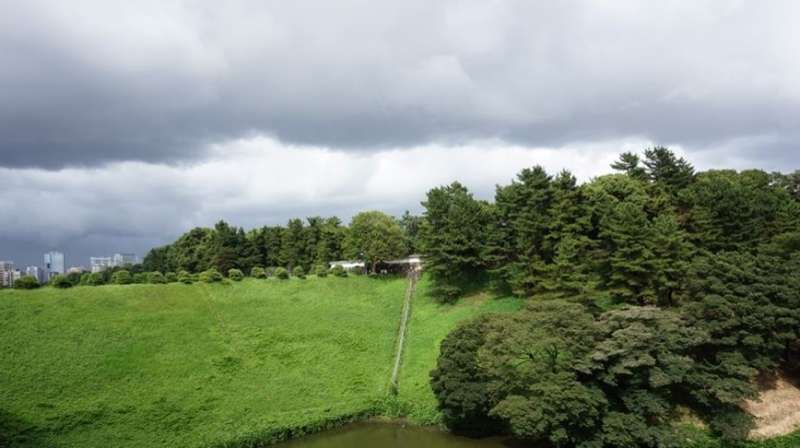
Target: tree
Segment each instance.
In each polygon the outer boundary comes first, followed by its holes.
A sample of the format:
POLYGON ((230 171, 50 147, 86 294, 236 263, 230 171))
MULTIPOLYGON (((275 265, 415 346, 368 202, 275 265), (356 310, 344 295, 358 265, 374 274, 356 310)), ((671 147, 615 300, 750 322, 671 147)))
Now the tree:
POLYGON ((412 215, 407 209, 398 221, 403 231, 405 237, 406 249, 407 254, 414 254, 420 251, 421 247, 420 240, 420 234, 423 221, 423 217, 414 215, 412 215))
POLYGON ((668 192, 674 195, 684 188, 688 187, 693 180, 694 174, 694 169, 692 165, 683 158, 676 157, 672 151, 665 147, 658 146, 645 150, 645 163, 648 179, 653 182, 663 184, 666 188, 668 192))
POLYGON ((280 258, 280 265, 286 267, 291 270, 294 266, 302 264, 305 251, 304 230, 303 222, 299 219, 291 219, 288 223, 286 228, 282 236, 280 258))
POLYGON ((37 279, 31 276, 23 276, 14 282, 14 288, 19 289, 23 289, 27 290, 34 289, 38 288, 40 285, 37 279))
POLYGON ((654 260, 652 249, 653 231, 644 211, 637 203, 627 202, 620 202, 600 222, 601 231, 600 235, 603 239, 607 257, 604 279, 604 285, 616 300, 622 302, 643 304, 652 302, 655 294, 652 288, 654 260))
POLYGON ((685 232, 681 229, 675 214, 661 214, 652 222, 652 240, 651 244, 653 257, 652 267, 653 287, 657 302, 660 306, 671 306, 675 305, 674 295, 683 289, 685 278, 692 252, 692 248, 685 232))
POLYGON ((347 256, 353 259, 362 260, 370 266, 370 271, 375 273, 377 262, 394 259, 405 255, 405 245, 402 229, 392 217, 379 211, 360 212, 352 218, 345 245, 347 256))
POLYGON ((620 155, 619 160, 611 164, 611 168, 615 170, 620 171, 626 174, 630 177, 639 180, 646 180, 648 175, 646 169, 640 165, 641 160, 638 155, 630 152, 625 152, 620 155))
POLYGON ((421 232, 421 240, 427 268, 433 282, 433 294, 448 301, 457 298, 468 284, 483 276, 486 268, 486 263, 483 257, 487 226, 491 213, 489 205, 476 200, 465 187, 456 182, 451 185, 432 189, 427 194, 427 199, 422 204, 425 209, 423 226, 421 232))
POLYGON ((474 320, 461 324, 442 341, 436 369, 431 372, 431 387, 437 398, 444 423, 453 430, 481 435, 494 433, 500 429, 500 421, 496 418, 488 416, 496 401, 489 392, 489 377, 479 364, 478 353, 485 343, 485 335, 494 318, 483 316, 474 320))

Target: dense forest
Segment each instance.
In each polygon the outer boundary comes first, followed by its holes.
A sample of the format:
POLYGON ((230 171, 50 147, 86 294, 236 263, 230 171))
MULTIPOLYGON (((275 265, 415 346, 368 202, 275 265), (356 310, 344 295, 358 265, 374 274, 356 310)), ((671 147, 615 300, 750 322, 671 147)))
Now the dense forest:
POLYGON ((523 170, 510 185, 497 186, 494 203, 477 200, 459 183, 430 190, 424 203, 426 209, 420 235, 427 269, 442 300, 453 300, 485 285, 532 299, 526 309, 511 316, 487 316, 461 326, 443 341, 437 369, 432 372, 432 384, 448 425, 455 430, 490 433, 503 432, 525 439, 560 447, 680 447, 682 439, 675 423, 690 415, 700 418, 728 444, 744 438, 752 426, 752 418, 739 407, 743 400, 756 396, 756 380, 799 365, 800 340, 800 173, 786 175, 755 170, 742 171, 716 170, 696 173, 690 163, 661 147, 645 150, 644 157, 625 152, 612 167, 620 173, 599 177, 580 186, 568 171, 552 176, 539 167, 523 170))

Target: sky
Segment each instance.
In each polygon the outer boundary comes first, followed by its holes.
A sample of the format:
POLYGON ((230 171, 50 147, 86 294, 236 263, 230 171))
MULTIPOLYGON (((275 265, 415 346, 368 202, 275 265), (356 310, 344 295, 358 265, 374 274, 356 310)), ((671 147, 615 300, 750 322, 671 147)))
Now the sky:
POLYGON ((232 1, 0 0, 0 222, 0 257, 21 265, 41 264, 41 253, 54 248, 65 252, 67 265, 87 265, 89 256, 128 252, 144 255, 149 248, 170 242, 190 227, 211 225, 220 219, 248 228, 284 223, 292 217, 337 215, 346 220, 358 211, 375 209, 398 215, 407 209, 419 213, 426 190, 458 179, 479 197, 490 199, 496 184, 507 184, 520 169, 538 164, 554 173, 568 167, 582 182, 606 173, 619 153, 665 144, 700 168, 755 168, 788 172, 800 168, 800 32, 798 1, 492 1, 232 1))

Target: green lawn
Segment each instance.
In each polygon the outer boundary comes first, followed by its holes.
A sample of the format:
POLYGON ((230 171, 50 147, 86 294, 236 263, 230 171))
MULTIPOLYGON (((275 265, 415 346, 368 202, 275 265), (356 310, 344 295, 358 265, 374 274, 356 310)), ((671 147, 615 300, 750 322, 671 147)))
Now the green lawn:
POLYGON ((14 444, 25 446, 93 447, 205 446, 266 436, 288 428, 311 426, 371 410, 387 393, 394 346, 405 284, 404 279, 376 280, 360 277, 247 281, 225 285, 132 285, 0 292, 0 434, 15 434, 14 444))

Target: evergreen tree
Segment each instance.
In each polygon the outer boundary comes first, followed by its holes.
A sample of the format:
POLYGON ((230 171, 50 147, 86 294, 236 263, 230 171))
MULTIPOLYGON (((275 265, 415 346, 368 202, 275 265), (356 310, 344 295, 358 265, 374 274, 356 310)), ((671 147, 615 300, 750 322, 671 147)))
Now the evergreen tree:
POLYGON ((654 297, 652 285, 654 258, 652 247, 653 230, 641 205, 627 201, 618 203, 601 222, 601 235, 607 255, 607 265, 604 274, 605 287, 615 299, 622 302, 642 304, 652 302, 654 297))
POLYGON ((639 180, 647 180, 647 173, 645 168, 640 165, 641 160, 638 155, 630 152, 625 152, 620 155, 619 160, 611 164, 612 169, 623 172, 632 178, 639 180))
POLYGON ((291 219, 288 223, 286 228, 283 233, 281 241, 281 250, 279 260, 279 265, 285 267, 290 271, 296 266, 302 264, 305 252, 304 229, 303 222, 299 219, 291 219))
POLYGON ((464 186, 456 182, 447 186, 435 188, 428 192, 426 200, 422 204, 425 209, 425 220, 420 234, 426 262, 426 267, 434 284, 433 292, 440 297, 451 300, 461 294, 468 283, 473 282, 485 272, 485 264, 482 254, 484 247, 484 237, 490 212, 487 204, 477 201, 464 186))

